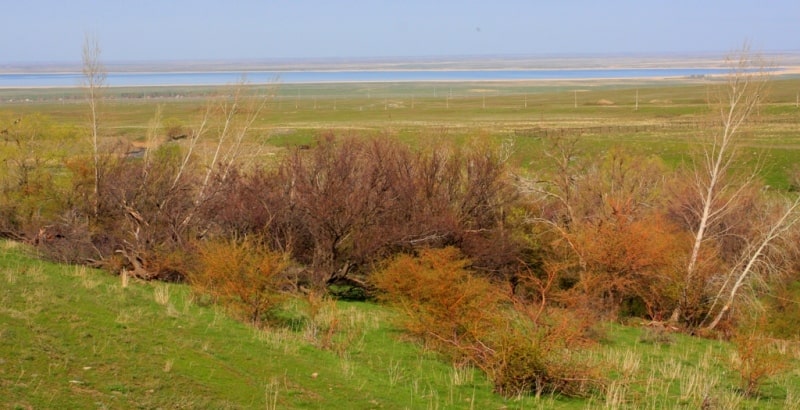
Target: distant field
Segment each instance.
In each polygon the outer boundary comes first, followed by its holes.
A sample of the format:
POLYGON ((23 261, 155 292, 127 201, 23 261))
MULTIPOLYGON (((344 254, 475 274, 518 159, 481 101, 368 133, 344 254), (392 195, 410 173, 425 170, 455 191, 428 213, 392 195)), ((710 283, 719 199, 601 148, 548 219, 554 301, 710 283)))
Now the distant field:
MULTIPOLYGON (((399 83, 277 84, 250 88, 254 94, 267 99, 265 108, 254 125, 256 139, 261 145, 288 147, 310 143, 320 132, 392 135, 412 143, 437 138, 450 138, 459 141, 469 137, 500 139, 514 138, 516 145, 516 158, 521 166, 535 166, 542 139, 554 136, 577 136, 588 154, 597 154, 616 145, 646 155, 657 155, 672 165, 687 159, 689 143, 714 125, 714 116, 708 100, 713 99, 719 80, 701 79, 677 80, 625 80, 439 83, 399 83)), ((132 87, 107 89, 101 115, 104 134, 111 140, 136 141, 144 138, 145 131, 158 106, 162 108, 162 120, 190 128, 198 122, 210 98, 224 94, 231 87, 132 87)), ((762 173, 770 186, 788 188, 787 173, 795 163, 800 145, 800 111, 798 98, 800 79, 783 78, 772 81, 767 99, 745 137, 748 160, 757 158, 766 164, 762 173)), ((11 90, 0 90, 0 119, 39 113, 60 124, 81 127, 86 124, 86 110, 81 89, 41 89, 11 90)))

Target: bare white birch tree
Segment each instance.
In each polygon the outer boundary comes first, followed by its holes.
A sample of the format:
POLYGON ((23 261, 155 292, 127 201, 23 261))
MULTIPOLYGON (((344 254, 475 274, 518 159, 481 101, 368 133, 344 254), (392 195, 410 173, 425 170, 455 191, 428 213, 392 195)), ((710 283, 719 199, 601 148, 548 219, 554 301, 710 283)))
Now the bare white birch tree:
POLYGON ((101 50, 99 43, 95 37, 86 35, 84 41, 82 53, 82 66, 83 82, 89 106, 90 126, 94 178, 93 191, 93 211, 96 216, 98 209, 98 200, 100 180, 99 121, 98 107, 102 96, 102 91, 105 85, 106 79, 106 72, 104 67, 100 60, 101 50))
POLYGON ((736 156, 737 146, 742 126, 755 110, 764 91, 765 82, 761 72, 752 73, 753 65, 748 53, 744 49, 737 61, 733 62, 726 86, 719 93, 718 109, 720 128, 712 133, 709 141, 705 146, 701 159, 695 164, 693 190, 699 203, 699 210, 693 210, 697 217, 697 223, 693 230, 693 244, 687 265, 679 303, 670 317, 670 321, 678 322, 688 302, 687 291, 697 273, 702 247, 713 238, 712 229, 727 215, 735 209, 738 192, 745 189, 752 182, 755 173, 750 174, 744 181, 737 181, 738 185, 728 178, 736 156))
MULTIPOLYGON (((719 120, 719 128, 713 131, 703 150, 702 156, 695 164, 692 183, 692 191, 698 205, 692 212, 697 220, 692 229, 692 246, 687 263, 679 301, 670 318, 671 322, 678 322, 689 301, 687 293, 697 274, 703 249, 726 233, 720 226, 725 218, 733 214, 739 206, 739 200, 743 192, 751 187, 757 176, 758 168, 732 179, 733 168, 744 127, 756 112, 766 90, 768 75, 762 64, 757 64, 745 46, 735 60, 730 60, 731 71, 724 86, 720 89, 716 106, 719 120)), ((754 267, 763 259, 765 250, 797 220, 793 216, 797 206, 796 200, 795 205, 789 206, 782 216, 770 222, 762 237, 752 239, 742 252, 739 261, 723 274, 724 278, 712 302, 711 309, 707 314, 711 315, 718 305, 723 305, 707 328, 714 328, 727 311, 744 283, 754 274, 754 267)))

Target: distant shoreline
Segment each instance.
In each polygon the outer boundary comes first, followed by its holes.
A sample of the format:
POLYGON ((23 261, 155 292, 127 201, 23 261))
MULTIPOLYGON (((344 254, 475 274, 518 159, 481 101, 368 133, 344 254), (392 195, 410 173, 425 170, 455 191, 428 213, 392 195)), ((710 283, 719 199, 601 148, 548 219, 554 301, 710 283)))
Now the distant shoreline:
MULTIPOLYGON (((651 70, 727 70, 724 65, 717 66, 685 66, 663 67, 611 66, 584 68, 523 68, 517 67, 495 68, 384 68, 349 69, 343 68, 319 69, 279 69, 271 70, 249 69, 236 70, 232 69, 216 70, 185 70, 163 71, 156 70, 148 71, 123 71, 107 70, 107 74, 132 75, 205 74, 205 73, 226 74, 293 73, 311 72, 330 73, 363 72, 367 73, 398 72, 463 72, 484 71, 488 72, 495 71, 500 72, 505 71, 509 72, 516 71, 542 72, 569 71, 605 71, 640 70, 644 71, 651 70)), ((82 71, 48 71, 44 72, 6 71, 0 70, 0 75, 69 75, 78 76, 82 75, 82 71)), ((788 70, 795 70, 791 73, 800 72, 800 65, 796 66, 782 66, 773 68, 782 73, 788 70)))
MULTIPOLYGON (((505 70, 605 69, 624 68, 636 69, 653 68, 726 68, 726 54, 722 53, 669 53, 657 55, 612 54, 558 55, 531 55, 441 56, 437 57, 425 56, 416 57, 354 58, 247 60, 146 61, 104 62, 108 72, 154 72, 158 73, 171 72, 189 73, 195 72, 315 71, 448 70, 505 70)), ((0 64, 0 74, 20 73, 24 74, 39 73, 81 73, 81 64, 76 62, 37 62, 0 64)), ((776 66, 800 66, 800 51, 786 51, 782 52, 754 53, 752 55, 776 66)))
MULTIPOLYGON (((108 72, 108 87, 115 88, 164 87, 204 87, 227 86, 239 83, 255 86, 277 84, 287 85, 318 84, 427 83, 470 83, 493 82, 523 83, 621 81, 693 81, 714 79, 726 74, 726 67, 638 67, 630 68, 617 66, 609 68, 515 69, 475 69, 469 68, 447 69, 382 69, 360 70, 331 69, 327 70, 243 71, 186 71, 164 72, 154 71, 132 72, 108 72)), ((53 73, 0 73, 0 89, 60 89, 81 88, 81 74, 73 72, 53 73)), ((800 65, 767 68, 777 77, 800 74, 800 65)))

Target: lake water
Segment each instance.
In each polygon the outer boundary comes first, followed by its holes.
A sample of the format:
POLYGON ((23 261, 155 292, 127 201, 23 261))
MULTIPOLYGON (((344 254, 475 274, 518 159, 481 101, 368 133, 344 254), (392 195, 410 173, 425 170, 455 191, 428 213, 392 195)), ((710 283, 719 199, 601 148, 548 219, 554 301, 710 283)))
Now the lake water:
MULTIPOLYGON (((286 84, 360 82, 414 82, 437 81, 490 81, 535 80, 602 79, 680 77, 701 76, 727 73, 727 69, 691 68, 666 68, 662 69, 569 69, 547 70, 437 70, 373 71, 367 70, 355 71, 300 71, 202 72, 108 72, 106 83, 111 86, 205 85, 222 85, 238 83, 244 77, 248 83, 255 84, 272 83, 276 82, 286 84)), ((72 87, 81 85, 82 77, 80 73, 31 73, 27 74, 0 74, 0 88, 61 87, 72 87)))

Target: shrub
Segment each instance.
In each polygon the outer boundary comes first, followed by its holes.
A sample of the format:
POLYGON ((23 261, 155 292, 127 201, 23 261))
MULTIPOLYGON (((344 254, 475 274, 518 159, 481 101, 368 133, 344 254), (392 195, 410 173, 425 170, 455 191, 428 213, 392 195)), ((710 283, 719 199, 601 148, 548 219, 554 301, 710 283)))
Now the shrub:
POLYGON ((499 324, 501 303, 503 298, 499 291, 485 279, 473 276, 465 268, 469 261, 463 258, 457 248, 449 247, 441 249, 427 249, 420 251, 419 256, 401 255, 392 260, 386 268, 374 275, 373 282, 382 293, 381 299, 401 307, 406 314, 405 328, 414 335, 421 337, 430 345, 441 348, 454 347, 479 341, 495 331, 499 324))
POLYGON ((175 140, 187 138, 189 133, 190 133, 186 126, 178 118, 171 117, 164 120, 162 125, 165 136, 170 140, 175 140))
POLYGON ((189 275, 189 281, 195 293, 209 295, 218 303, 227 309, 234 315, 257 326, 261 325, 270 313, 282 303, 285 297, 282 291, 287 281, 285 273, 289 263, 288 258, 284 254, 271 251, 249 240, 239 242, 233 241, 211 242, 200 247, 196 267, 189 275))
POLYGON ((598 379, 591 368, 572 358, 572 349, 583 344, 578 342, 585 341, 585 329, 576 318, 564 313, 541 314, 540 307, 511 302, 512 298, 485 278, 472 275, 466 268, 469 263, 456 248, 421 250, 418 256, 400 255, 372 276, 373 283, 381 292, 381 299, 401 308, 405 314, 404 326, 407 331, 421 340, 429 347, 446 355, 459 364, 469 364, 483 370, 492 381, 498 393, 509 396, 532 392, 555 392, 568 395, 585 395, 598 379))
POLYGON ((658 214, 632 218, 622 215, 597 223, 574 228, 573 240, 582 250, 587 271, 583 276, 581 286, 589 296, 595 299, 597 305, 610 312, 645 315, 658 321, 667 316, 677 303, 678 293, 676 282, 680 280, 675 271, 686 251, 681 247, 686 242, 680 231, 658 214), (620 312, 627 302, 628 312, 620 312))
POLYGON ((497 392, 506 396, 515 396, 531 392, 539 394, 555 393, 576 397, 584 397, 601 388, 604 383, 600 374, 600 369, 587 363, 583 358, 576 354, 578 345, 570 344, 569 327, 540 325, 532 326, 529 323, 501 332, 494 359, 484 368, 493 382, 497 392))
POLYGON ((306 339, 321 349, 328 349, 333 347, 334 337, 339 328, 338 308, 335 301, 319 293, 312 291, 307 294, 305 303, 306 325, 304 331, 306 339))
POLYGON ((40 232, 37 243, 44 254, 56 260, 75 263, 88 263, 116 272, 125 269, 138 279, 182 280, 185 273, 180 260, 191 238, 200 236, 208 230, 210 222, 197 217, 205 203, 197 200, 198 180, 195 169, 183 169, 180 150, 172 146, 166 146, 146 153, 145 158, 125 158, 122 151, 102 155, 98 167, 100 177, 96 193, 92 192, 94 171, 81 160, 67 164, 72 174, 71 197, 60 219, 49 224, 40 232), (75 242, 81 246, 71 246, 75 242))
MULTIPOLYGON (((453 152, 443 148, 417 151, 386 139, 351 138, 337 139, 329 135, 319 139, 312 150, 298 150, 284 160, 274 178, 279 185, 263 191, 257 203, 270 206, 269 231, 285 237, 277 241, 292 251, 294 259, 311 266, 314 273, 311 286, 346 284, 357 274, 366 275, 369 265, 388 256, 422 247, 442 247, 455 244, 472 256, 477 265, 486 271, 504 272, 517 264, 518 250, 510 234, 504 231, 505 206, 516 199, 502 158, 485 147, 453 152)), ((255 178, 247 183, 259 183, 255 178)))
POLYGON ((761 384, 770 377, 781 373, 789 369, 789 362, 786 357, 777 350, 772 339, 768 338, 765 334, 766 321, 762 318, 748 320, 737 328, 731 341, 735 347, 736 351, 731 361, 731 369, 740 376, 740 386, 742 394, 746 396, 757 396, 761 384))
POLYGON ((48 223, 63 211, 65 196, 60 187, 61 178, 57 164, 63 160, 66 154, 59 144, 75 143, 70 133, 58 129, 54 122, 38 114, 32 114, 11 118, 0 113, 0 127, 3 137, 0 141, 0 216, 0 237, 22 240, 33 240, 42 226, 48 223))

